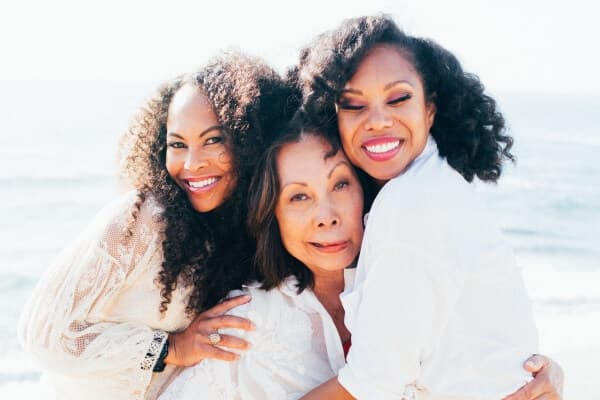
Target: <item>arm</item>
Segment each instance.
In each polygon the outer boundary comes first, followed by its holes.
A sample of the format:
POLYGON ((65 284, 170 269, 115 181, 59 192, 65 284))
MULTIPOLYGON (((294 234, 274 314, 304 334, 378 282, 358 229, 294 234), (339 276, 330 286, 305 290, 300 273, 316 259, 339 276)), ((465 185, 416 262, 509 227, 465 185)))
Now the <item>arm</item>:
POLYGON ((79 238, 75 244, 62 254, 45 274, 35 289, 26 306, 19 325, 19 337, 23 347, 39 361, 44 368, 56 373, 73 376, 104 376, 125 387, 129 386, 133 388, 145 387, 151 378, 153 365, 167 336, 166 332, 132 321, 119 322, 103 319, 101 315, 110 315, 110 306, 126 288, 129 277, 147 272, 141 264, 149 262, 159 246, 159 232, 152 218, 152 210, 143 206, 137 219, 130 224, 132 198, 127 198, 105 209, 94 222, 79 238))
MULTIPOLYGON (((562 400, 563 372, 559 365, 550 359, 546 357, 538 355, 534 355, 527 360, 524 365, 526 370, 532 373, 535 379, 522 387, 516 392, 506 397, 504 400, 531 400, 543 398, 550 400, 562 400)), ((354 400, 355 398, 341 386, 336 378, 332 378, 301 398, 305 400, 317 400, 321 399, 340 400, 354 400)))
POLYGON ((354 400, 355 398, 341 385, 336 377, 334 377, 316 388, 301 398, 304 400, 319 400, 323 399, 334 400, 354 400))

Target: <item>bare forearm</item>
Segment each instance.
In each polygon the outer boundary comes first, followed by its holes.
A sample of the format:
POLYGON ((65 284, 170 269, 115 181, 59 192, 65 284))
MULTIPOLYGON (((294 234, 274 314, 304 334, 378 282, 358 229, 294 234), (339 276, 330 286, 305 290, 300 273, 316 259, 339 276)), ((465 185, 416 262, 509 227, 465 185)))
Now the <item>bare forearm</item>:
POLYGON ((322 384, 301 398, 304 400, 320 400, 324 399, 333 400, 353 400, 355 399, 338 381, 336 376, 328 381, 322 384))

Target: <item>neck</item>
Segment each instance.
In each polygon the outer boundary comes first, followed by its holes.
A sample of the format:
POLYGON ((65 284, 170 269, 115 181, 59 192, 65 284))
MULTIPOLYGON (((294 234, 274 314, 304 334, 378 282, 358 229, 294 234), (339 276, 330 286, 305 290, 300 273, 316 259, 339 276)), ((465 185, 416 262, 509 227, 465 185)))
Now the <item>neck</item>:
POLYGON ((316 296, 323 305, 327 308, 327 305, 339 303, 341 307, 341 302, 339 299, 339 295, 344 289, 344 273, 343 269, 338 271, 313 271, 314 277, 314 288, 313 290, 316 296))
POLYGON ((323 306, 332 319, 337 330, 341 341, 345 342, 350 338, 350 333, 344 325, 344 310, 339 295, 344 289, 344 269, 337 271, 313 271, 315 284, 313 290, 318 300, 323 306))

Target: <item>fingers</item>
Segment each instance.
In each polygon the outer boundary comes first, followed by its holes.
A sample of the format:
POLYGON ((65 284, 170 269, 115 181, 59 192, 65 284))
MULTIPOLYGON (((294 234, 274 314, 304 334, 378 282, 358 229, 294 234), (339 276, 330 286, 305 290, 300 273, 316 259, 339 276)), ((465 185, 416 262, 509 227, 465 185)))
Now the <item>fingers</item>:
POLYGON ((242 295, 225 300, 200 314, 199 313, 199 317, 202 316, 202 318, 213 318, 223 314, 235 307, 248 303, 251 299, 251 296, 247 295, 242 295))
POLYGON ((525 370, 535 375, 538 372, 550 364, 550 360, 546 357, 541 355, 534 354, 527 359, 524 364, 525 370))
POLYGON ((218 347, 210 345, 203 345, 203 351, 204 359, 216 359, 226 361, 235 361, 239 359, 239 355, 222 349, 218 347))
POLYGON ((211 331, 216 331, 223 328, 230 328, 251 331, 255 329, 254 324, 249 320, 245 318, 235 316, 227 315, 222 315, 217 317, 212 318, 206 322, 206 327, 211 331))
POLYGON ((222 348, 227 348, 245 350, 250 347, 250 343, 242 339, 228 335, 220 335, 220 341, 216 344, 211 344, 208 335, 197 334, 198 340, 197 351, 203 355, 203 358, 210 358, 228 361, 234 361, 238 359, 239 355, 222 348))
POLYGON ((228 361, 238 360, 238 355, 225 349, 246 350, 251 346, 246 340, 229 335, 221 334, 218 343, 210 342, 209 337, 217 333, 222 329, 238 329, 246 331, 254 330, 255 326, 251 321, 245 318, 223 314, 233 308, 251 301, 250 295, 244 295, 228 299, 206 311, 197 315, 193 322, 182 332, 173 335, 173 343, 177 350, 172 358, 174 364, 185 366, 194 365, 203 359, 210 358, 228 361))
POLYGON ((224 335, 220 334, 220 341, 215 346, 221 347, 225 347, 235 349, 245 350, 250 348, 250 343, 245 340, 232 336, 228 335, 224 335))
MULTIPOLYGON (((504 400, 533 400, 538 398, 543 395, 550 395, 555 393, 552 387, 549 383, 547 376, 542 376, 540 373, 536 378, 528 383, 522 387, 516 392, 506 397, 504 400)), ((554 398, 558 400, 558 397, 554 398)))
POLYGON ((540 396, 532 400, 560 400, 560 396, 559 398, 556 394, 544 394, 540 396))

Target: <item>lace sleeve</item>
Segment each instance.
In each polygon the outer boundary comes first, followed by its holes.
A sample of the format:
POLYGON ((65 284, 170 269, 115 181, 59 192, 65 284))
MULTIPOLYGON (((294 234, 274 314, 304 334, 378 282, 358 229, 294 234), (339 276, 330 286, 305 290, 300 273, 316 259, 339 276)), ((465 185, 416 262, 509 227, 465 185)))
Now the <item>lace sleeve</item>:
POLYGON ((18 328, 19 339, 25 349, 31 354, 50 372, 72 376, 104 377, 118 381, 133 388, 145 388, 151 379, 153 367, 167 334, 135 321, 116 322, 111 320, 111 305, 139 275, 151 271, 147 265, 159 248, 161 235, 156 216, 157 209, 150 200, 145 201, 134 219, 132 212, 136 197, 132 194, 106 208, 70 248, 63 252, 39 282, 26 306, 18 328))

